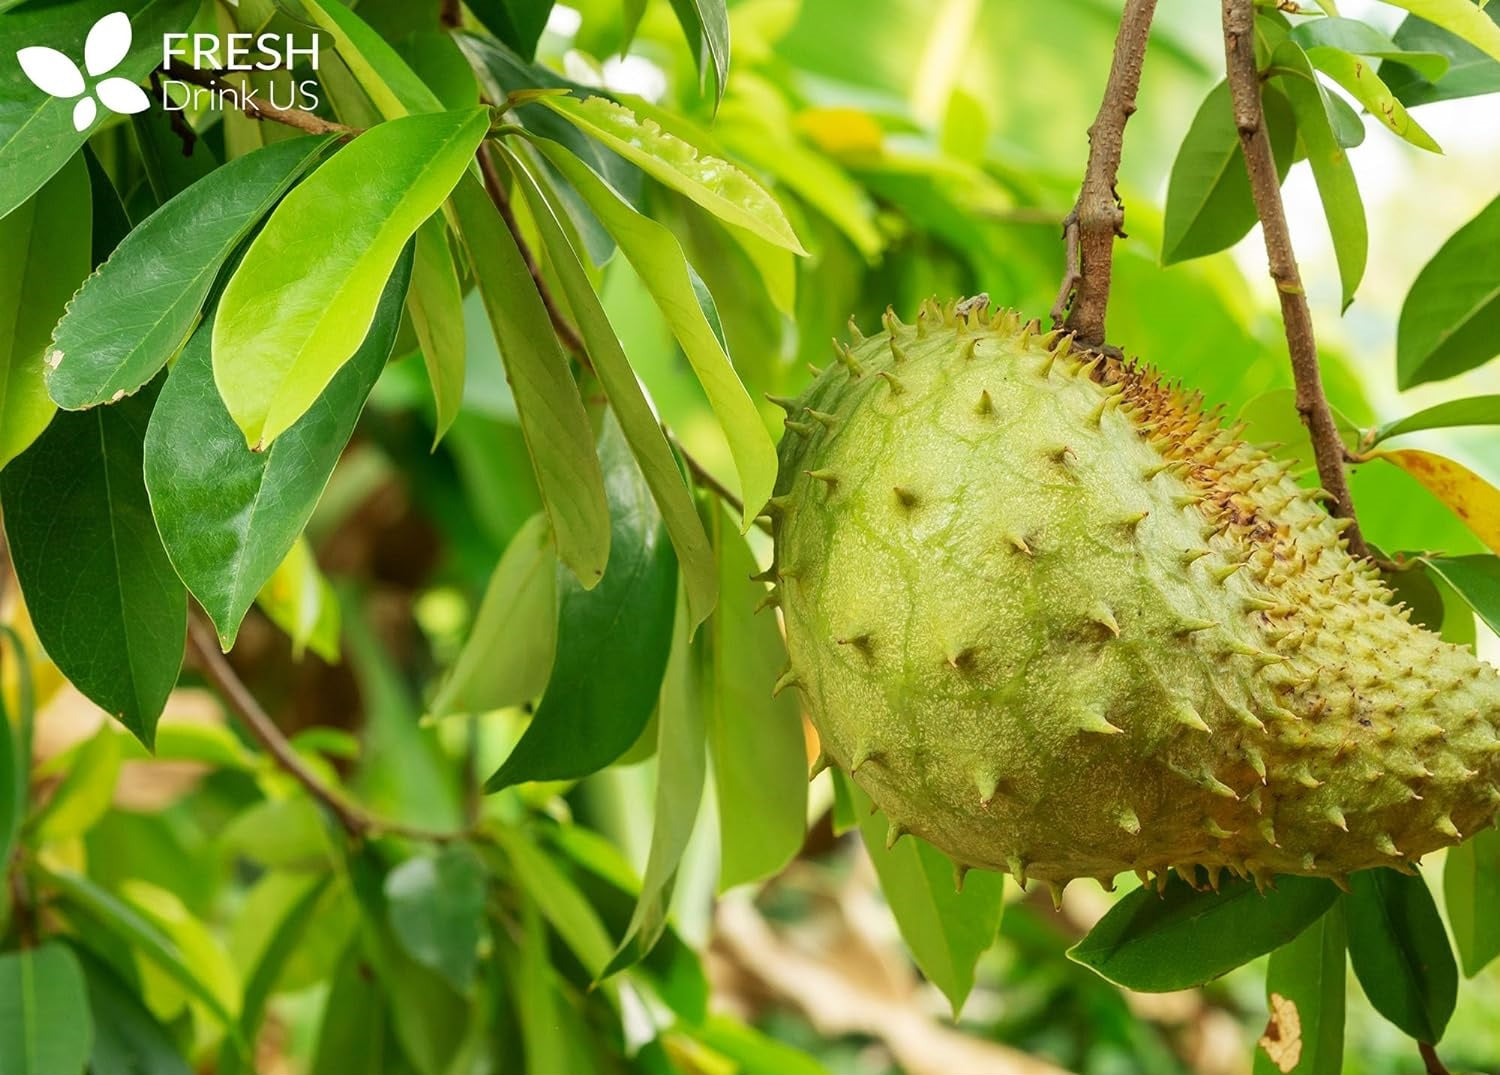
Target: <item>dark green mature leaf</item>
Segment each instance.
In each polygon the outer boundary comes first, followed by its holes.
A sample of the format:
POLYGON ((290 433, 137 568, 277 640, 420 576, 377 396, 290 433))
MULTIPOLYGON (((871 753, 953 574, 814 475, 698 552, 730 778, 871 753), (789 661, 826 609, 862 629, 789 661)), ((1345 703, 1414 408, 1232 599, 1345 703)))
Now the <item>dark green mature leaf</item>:
POLYGON ((469 0, 469 9, 489 31, 526 60, 532 59, 554 4, 554 0, 469 0))
POLYGON ((72 951, 60 944, 52 943, 0 956, 0 1069, 8 1075, 80 1075, 89 1056, 94 1032, 82 971, 72 951))
POLYGON ((386 1055, 396 1051, 388 1047, 389 1009, 380 984, 370 972, 361 941, 357 940, 350 945, 333 978, 318 1034, 317 1046, 310 1071, 311 1075, 383 1075, 393 1067, 398 1057, 386 1055))
POLYGON ((1380 1014, 1412 1038, 1434 1045, 1439 1041, 1455 1008, 1458 974, 1444 927, 1426 883, 1420 875, 1407 876, 1387 868, 1356 872, 1350 878, 1351 891, 1345 900, 1351 963, 1369 1001, 1380 1014))
MULTIPOLYGON (((1224 250, 1246 236, 1257 219, 1237 130, 1234 122, 1228 84, 1223 81, 1208 94, 1195 117, 1173 163, 1168 188, 1163 229, 1162 263, 1171 264, 1224 250)), ((1262 96, 1266 121, 1279 176, 1283 179, 1292 161, 1298 127, 1287 98, 1275 88, 1265 87, 1262 96)))
POLYGON ((898 839, 892 844, 885 816, 870 812, 870 800, 857 785, 852 785, 864 842, 877 871, 882 891, 909 949, 922 971, 947 996, 956 1020, 973 985, 975 965, 980 955, 993 944, 1003 911, 1005 875, 984 871, 969 871, 959 890, 957 872, 952 861, 928 843, 914 836, 898 839))
POLYGON ((1296 938, 1272 952, 1266 978, 1266 992, 1270 1007, 1270 1022, 1260 1039, 1254 1056, 1254 1075, 1283 1075, 1294 1070, 1299 1075, 1341 1075, 1345 1019, 1346 933, 1342 906, 1337 903, 1296 938))
POLYGON ((72 411, 110 402, 120 394, 133 394, 178 353, 198 322, 200 312, 225 261, 262 218, 331 145, 329 138, 299 138, 275 144, 227 164, 167 203, 129 234, 68 305, 67 315, 57 324, 47 356, 47 387, 54 401, 72 411))
POLYGON ((1196 890, 1173 874, 1162 896, 1146 885, 1122 898, 1088 934, 1068 951, 1069 957, 1121 986, 1145 992, 1161 992, 1198 986, 1290 941, 1332 906, 1339 890, 1327 879, 1292 876, 1277 877, 1276 887, 1260 895, 1252 882, 1228 878, 1217 893, 1196 890))
POLYGON ((612 521, 608 570, 596 588, 587 591, 571 576, 560 572, 558 650, 547 689, 532 721, 509 758, 485 785, 488 792, 530 780, 580 778, 621 757, 639 737, 656 704, 670 648, 677 588, 677 564, 662 520, 616 421, 607 416, 599 443, 612 521))
POLYGON ((151 109, 130 117, 135 144, 141 158, 154 202, 160 206, 212 173, 220 165, 212 150, 201 139, 193 141, 191 153, 185 153, 183 139, 173 127, 172 120, 158 100, 153 101, 151 109))
POLYGON ((186 593, 170 563, 153 519, 142 473, 143 441, 159 387, 154 384, 119 404, 90 412, 59 415, 35 444, 0 475, 0 500, 17 575, 42 644, 61 671, 85 694, 151 748, 157 721, 178 676, 186 637, 186 593))
POLYGON ((544 917, 588 974, 599 979, 608 963, 613 946, 608 933, 598 914, 561 864, 532 838, 531 833, 514 828, 507 828, 498 834, 498 840, 515 880, 537 903, 544 917))
POLYGON ((1493 631, 1500 632, 1500 557, 1492 555, 1471 555, 1462 557, 1433 557, 1426 560, 1427 567, 1442 578, 1493 631))
POLYGON ((199 0, 75 0, 69 3, 28 4, 0 19, 0 103, 0 219, 22 204, 79 151, 91 133, 112 116, 108 109, 95 105, 95 115, 81 132, 74 125, 75 109, 92 90, 82 75, 84 45, 90 29, 102 18, 120 10, 129 16, 133 30, 131 49, 109 74, 135 83, 160 63, 163 34, 184 30, 199 7, 199 0), (61 51, 78 69, 78 92, 70 96, 53 96, 34 85, 16 58, 20 50, 40 47, 61 51))
POLYGON ((1332 126, 1330 98, 1315 75, 1307 54, 1294 41, 1288 40, 1277 46, 1272 56, 1272 65, 1286 68, 1293 73, 1280 81, 1291 105, 1299 135, 1306 150, 1332 238, 1342 286, 1342 306, 1347 309, 1364 274, 1368 252, 1368 235, 1364 208, 1350 161, 1332 126))
POLYGON ((92 266, 91 245, 93 218, 88 169, 80 156, 69 162, 30 199, 0 221, 0 470, 24 450, 43 432, 56 409, 47 395, 43 359, 52 328, 92 266))
POLYGON ((1372 443, 1377 443, 1398 435, 1428 429, 1483 425, 1500 425, 1500 395, 1486 395, 1453 400, 1426 408, 1406 417, 1389 422, 1379 427, 1372 438, 1372 443))
POLYGON ((615 416, 657 504, 683 572, 693 629, 708 616, 717 600, 718 588, 714 559, 688 487, 654 413, 577 254, 565 234, 560 221, 537 179, 518 158, 511 157, 513 170, 530 207, 545 250, 576 319, 597 376, 608 394, 615 416))
POLYGON ((1486 828, 1447 852, 1444 875, 1445 907, 1464 974, 1472 979, 1500 954, 1500 916, 1495 913, 1500 904, 1500 829, 1486 828))
POLYGON ((473 984, 484 920, 488 883, 485 868, 471 848, 456 844, 432 854, 410 858, 388 873, 384 885, 389 921, 396 938, 413 959, 442 975, 458 992, 466 992, 473 984))
POLYGON ((474 277, 501 353, 559 558, 586 589, 598 585, 610 558, 611 525, 604 481, 580 393, 522 255, 481 182, 467 175, 454 192, 448 206, 474 270, 474 277))
POLYGON ((764 585, 750 578, 759 571, 745 539, 737 534, 718 503, 708 504, 709 532, 719 561, 721 601, 697 639, 701 700, 706 709, 721 841, 720 890, 778 873, 798 852, 805 838, 807 791, 807 758, 800 707, 793 692, 771 693, 786 663, 785 647, 774 614, 754 611, 766 594, 764 585))
POLYGON ((725 0, 671 0, 671 5, 694 53, 701 80, 706 80, 711 71, 714 79, 716 106, 722 99, 726 88, 730 54, 729 23, 725 0))
POLYGON ((85 950, 74 951, 82 966, 87 985, 88 1002, 94 1028, 94 1040, 88 1062, 90 1075, 191 1075, 192 1069, 176 1047, 170 1034, 141 1002, 135 991, 105 963, 85 950))
MULTIPOLYGON (((1445 74, 1438 78, 1395 61, 1382 64, 1380 75, 1404 105, 1411 106, 1500 91, 1500 62, 1455 34, 1415 15, 1410 15, 1393 34, 1393 41, 1403 49, 1436 53, 1448 58, 1449 65, 1445 74)), ((1500 9, 1488 5, 1485 10, 1491 20, 1500 25, 1500 9)))
POLYGON ((263 452, 250 452, 215 386, 211 342, 216 325, 209 319, 195 334, 165 382, 146 436, 143 471, 155 518, 174 568, 213 620, 223 649, 232 647, 244 615, 293 546, 312 513, 394 345, 411 270, 409 251, 387 282, 368 336, 306 414, 263 452))
POLYGON ((1450 377, 1483 364, 1500 352, 1500 198, 1494 200, 1451 236, 1418 275, 1404 301, 1397 332, 1397 381, 1400 389, 1450 377))

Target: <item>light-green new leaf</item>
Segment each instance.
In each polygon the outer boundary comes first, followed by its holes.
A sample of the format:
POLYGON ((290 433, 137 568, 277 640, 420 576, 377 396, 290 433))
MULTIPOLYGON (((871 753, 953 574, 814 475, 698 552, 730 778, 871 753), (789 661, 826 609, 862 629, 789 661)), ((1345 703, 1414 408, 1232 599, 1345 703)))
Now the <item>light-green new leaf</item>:
POLYGON ((299 138, 275 144, 227 164, 165 204, 128 235, 68 305, 67 314, 56 327, 47 356, 47 389, 57 405, 72 411, 102 404, 137 391, 177 354, 193 330, 218 273, 229 256, 281 197, 328 149, 330 138, 299 138))
POLYGON ((437 211, 464 173, 491 124, 488 108, 407 117, 379 125, 362 135, 286 196, 251 246, 221 299, 212 345, 215 380, 231 415, 253 448, 265 448, 304 414, 366 337, 384 289, 403 247, 425 220, 437 211))
POLYGON ((1367 111, 1399 137, 1430 152, 1441 153, 1441 148, 1428 132, 1414 120, 1369 62, 1342 49, 1329 47, 1313 47, 1306 51, 1312 63, 1360 101, 1367 111))
POLYGON ((1445 906, 1464 974, 1472 979, 1500 953, 1500 919, 1493 911, 1500 902, 1500 830, 1486 828, 1447 852, 1444 873, 1445 906))

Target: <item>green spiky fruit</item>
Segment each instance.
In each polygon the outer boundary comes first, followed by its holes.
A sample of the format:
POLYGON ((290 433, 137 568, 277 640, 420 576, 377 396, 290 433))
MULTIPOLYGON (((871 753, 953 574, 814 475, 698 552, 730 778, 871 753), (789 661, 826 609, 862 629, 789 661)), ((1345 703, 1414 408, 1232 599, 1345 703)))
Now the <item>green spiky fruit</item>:
POLYGON ((885 333, 856 340, 789 410, 774 501, 776 600, 783 611, 791 665, 780 686, 797 688, 821 736, 826 760, 847 769, 890 818, 893 838, 912 831, 959 863, 1057 882, 1134 870, 1217 878, 1222 867, 1262 881, 1279 872, 1333 876, 1377 865, 1400 866, 1493 822, 1500 797, 1500 676, 1465 650, 1411 624, 1370 564, 1350 557, 1336 520, 1276 462, 1143 367, 1081 351, 1007 313, 928 304, 914 326, 887 316, 885 333))

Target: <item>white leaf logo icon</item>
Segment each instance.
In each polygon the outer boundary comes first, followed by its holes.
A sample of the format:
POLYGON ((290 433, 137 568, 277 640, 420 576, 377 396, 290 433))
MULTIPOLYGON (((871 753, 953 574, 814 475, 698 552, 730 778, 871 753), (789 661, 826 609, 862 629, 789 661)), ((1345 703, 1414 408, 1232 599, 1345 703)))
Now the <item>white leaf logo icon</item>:
MULTIPOLYGON (((100 102, 113 113, 128 115, 143 112, 150 107, 149 99, 139 85, 123 77, 105 77, 93 88, 98 100, 88 93, 84 75, 69 57, 50 47, 34 46, 20 49, 16 55, 24 73, 37 88, 55 98, 64 99, 80 98, 73 107, 73 125, 78 132, 85 131, 97 121, 100 102)), ((89 31, 84 46, 85 69, 95 79, 107 75, 124 61, 132 45, 132 27, 127 13, 118 11, 102 17, 89 31)))

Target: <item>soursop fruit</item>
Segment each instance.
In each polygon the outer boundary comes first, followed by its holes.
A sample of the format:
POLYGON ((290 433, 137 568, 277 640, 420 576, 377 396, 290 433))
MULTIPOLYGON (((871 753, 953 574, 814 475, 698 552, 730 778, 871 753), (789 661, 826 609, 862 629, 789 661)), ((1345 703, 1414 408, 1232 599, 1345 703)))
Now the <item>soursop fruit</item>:
POLYGON ((972 303, 925 306, 911 326, 887 314, 883 334, 855 340, 798 400, 777 400, 788 412, 772 514, 775 544, 773 601, 782 609, 791 664, 778 686, 800 691, 829 762, 847 770, 889 818, 891 839, 915 832, 965 866, 998 869, 1055 883, 1134 870, 1216 884, 1223 867, 1263 884, 1279 872, 1334 877, 1375 865, 1408 868, 1420 856, 1493 823, 1500 797, 1500 676, 1465 650, 1411 624, 1370 564, 1350 556, 1338 522, 1274 460, 1145 367, 1070 347, 1070 339, 972 303))

